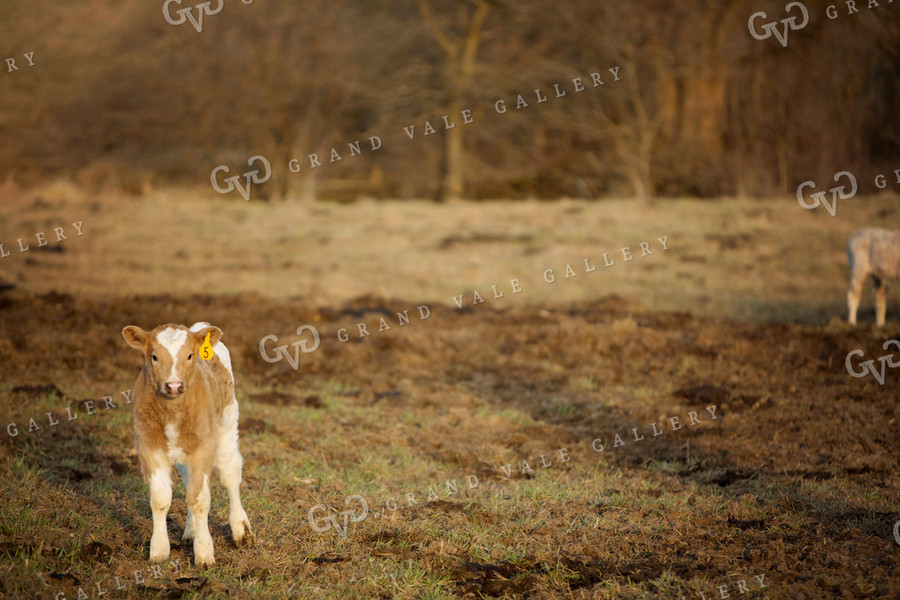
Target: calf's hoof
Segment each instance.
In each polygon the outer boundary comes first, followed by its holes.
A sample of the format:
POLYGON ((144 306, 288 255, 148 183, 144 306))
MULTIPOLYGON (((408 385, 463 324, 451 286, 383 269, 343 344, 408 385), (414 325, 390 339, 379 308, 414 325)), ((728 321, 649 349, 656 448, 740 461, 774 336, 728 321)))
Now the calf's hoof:
POLYGON ((243 520, 232 527, 232 532, 233 540, 236 546, 240 546, 246 544, 253 544, 255 540, 253 532, 248 520, 243 520))
POLYGON ((211 556, 207 557, 195 557, 195 565, 199 567, 210 567, 215 565, 215 561, 214 557, 211 556))
POLYGON ((253 537, 252 529, 250 525, 248 516, 244 510, 240 509, 237 511, 233 512, 229 520, 232 534, 232 539, 237 547, 248 541, 252 541, 253 537))
POLYGON ((194 561, 196 566, 211 566, 215 564, 214 554, 212 540, 207 535, 207 539, 195 539, 194 544, 194 561))
POLYGON ((151 539, 149 558, 151 562, 162 562, 168 558, 170 551, 170 546, 168 538, 166 537, 159 538, 154 536, 151 539))
POLYGON ((207 567, 215 565, 215 560, 214 555, 212 551, 206 552, 202 551, 198 552, 195 547, 195 552, 194 561, 195 565, 201 567, 207 567))

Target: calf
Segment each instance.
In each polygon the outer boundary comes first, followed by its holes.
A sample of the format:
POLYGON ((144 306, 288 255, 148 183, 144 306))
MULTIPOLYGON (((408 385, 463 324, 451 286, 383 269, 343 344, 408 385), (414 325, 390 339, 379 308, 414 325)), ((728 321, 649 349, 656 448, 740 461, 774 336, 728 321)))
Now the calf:
POLYGON ((238 447, 238 406, 234 392, 234 382, 229 352, 220 341, 223 331, 206 323, 196 323, 191 328, 169 323, 148 332, 136 326, 124 327, 122 334, 128 345, 144 352, 145 363, 133 389, 137 451, 143 476, 149 488, 153 525, 149 557, 152 562, 166 560, 170 550, 166 520, 172 497, 171 468, 176 465, 184 484, 188 509, 183 540, 193 539, 195 565, 211 565, 215 563, 212 541, 208 526, 210 499, 209 479, 212 467, 216 467, 230 500, 230 526, 234 542, 239 545, 246 535, 253 536, 249 520, 241 504, 239 490, 241 479, 242 459, 238 447), (207 334, 213 355, 204 360, 201 355, 208 355, 208 348, 202 350, 207 334))
POLYGON ((864 283, 870 275, 874 281, 876 309, 876 324, 880 327, 885 324, 887 279, 900 279, 900 231, 894 231, 878 228, 868 228, 855 231, 848 240, 847 249, 851 273, 848 294, 848 320, 850 324, 856 324, 856 318, 864 283))

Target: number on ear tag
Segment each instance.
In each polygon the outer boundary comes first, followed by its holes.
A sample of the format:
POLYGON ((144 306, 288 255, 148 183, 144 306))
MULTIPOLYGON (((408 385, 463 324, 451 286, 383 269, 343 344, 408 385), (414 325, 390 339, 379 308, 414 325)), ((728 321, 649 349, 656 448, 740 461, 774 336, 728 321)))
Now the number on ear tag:
POLYGON ((208 360, 212 359, 214 355, 212 346, 210 344, 210 332, 207 332, 205 339, 199 350, 201 358, 208 360))

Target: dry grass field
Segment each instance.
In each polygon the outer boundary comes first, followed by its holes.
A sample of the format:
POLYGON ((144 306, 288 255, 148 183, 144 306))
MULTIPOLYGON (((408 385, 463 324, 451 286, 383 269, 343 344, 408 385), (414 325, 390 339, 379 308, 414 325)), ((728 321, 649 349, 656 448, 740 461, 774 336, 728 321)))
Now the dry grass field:
POLYGON ((422 202, 274 204, 228 200, 205 193, 165 190, 141 198, 91 197, 62 182, 29 192, 4 190, 0 203, 0 241, 12 255, 0 259, 0 281, 16 285, 0 295, 0 594, 9 598, 742 598, 900 598, 900 548, 890 531, 900 516, 898 372, 888 370, 884 383, 848 375, 843 359, 853 349, 877 359, 886 340, 900 336, 900 296, 889 294, 887 328, 874 329, 871 290, 866 290, 858 328, 846 325, 846 236, 859 225, 897 226, 898 196, 860 197, 839 205, 837 216, 802 209, 791 196, 773 200, 488 202, 439 205, 422 202), (141 358, 120 339, 123 326, 200 321, 221 326, 235 365, 244 469, 243 501, 255 531, 255 543, 236 549, 229 538, 225 490, 214 483, 211 527, 218 564, 205 570, 191 566, 192 547, 178 542, 187 509, 179 483, 168 522, 173 557, 154 570, 147 559, 151 527, 149 501, 135 454, 130 409, 123 395, 137 377, 141 358), (301 356, 299 368, 261 360, 259 340, 270 333, 289 344, 304 323, 321 333, 321 347, 301 356), (61 225, 70 239, 57 243, 52 230, 61 225), (38 249, 35 233, 47 231, 48 245, 38 249), (401 325, 396 315, 408 309, 411 322, 401 325), (18 252, 20 236, 32 249, 18 252))

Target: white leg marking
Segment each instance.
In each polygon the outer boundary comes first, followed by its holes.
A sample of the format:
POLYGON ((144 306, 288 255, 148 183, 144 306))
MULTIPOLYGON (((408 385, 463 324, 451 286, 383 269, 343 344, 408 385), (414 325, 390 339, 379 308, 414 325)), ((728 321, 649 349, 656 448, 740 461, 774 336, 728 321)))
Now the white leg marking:
POLYGON ((222 419, 219 424, 217 444, 216 466, 221 480, 228 493, 230 506, 230 513, 229 520, 234 542, 239 545, 243 542, 244 537, 247 532, 252 536, 252 531, 247 514, 242 506, 240 498, 240 486, 242 479, 242 458, 238 446, 238 407, 236 399, 224 411, 222 419))
POLYGON ((853 274, 851 278, 847 296, 848 300, 848 320, 849 324, 854 325, 857 323, 857 314, 865 281, 865 278, 858 277, 853 274))
POLYGON ((860 298, 853 292, 852 288, 848 293, 848 323, 851 325, 856 325, 857 321, 857 315, 860 298))
POLYGON ((881 280, 877 280, 875 291, 876 309, 876 325, 881 328, 885 323, 886 307, 886 282, 881 280))
POLYGON ((209 475, 204 475, 202 488, 194 504, 190 506, 194 523, 194 550, 195 564, 199 566, 206 566, 215 564, 212 539, 208 527, 208 517, 210 505, 209 475))
POLYGON ((170 548, 166 524, 166 516, 171 504, 172 492, 170 471, 171 467, 166 464, 151 475, 149 479, 150 500, 153 522, 153 531, 150 546, 150 562, 156 562, 164 560, 169 556, 170 548))

